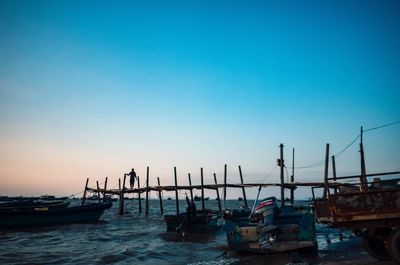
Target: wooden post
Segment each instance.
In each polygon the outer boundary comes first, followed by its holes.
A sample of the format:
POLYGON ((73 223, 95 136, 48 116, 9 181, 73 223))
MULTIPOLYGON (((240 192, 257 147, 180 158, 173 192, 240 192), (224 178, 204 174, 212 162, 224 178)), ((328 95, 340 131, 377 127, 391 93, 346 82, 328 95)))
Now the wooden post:
MULTIPOLYGON (((292 152, 292 168, 291 183, 294 184, 294 166, 295 154, 295 150, 293 147, 292 152)), ((294 205, 294 187, 291 187, 290 192, 290 196, 291 204, 294 205)))
MULTIPOLYGON (((219 190, 220 189, 216 188, 217 197, 219 209, 219 212, 222 213, 221 201, 220 199, 219 190)), ((214 180, 216 186, 217 184, 217 180, 215 172, 213 175, 214 175, 214 180)))
POLYGON ((107 189, 108 177, 105 178, 104 186, 103 201, 106 199, 106 192, 105 192, 107 189))
POLYGON ((149 197, 148 199, 149 193, 149 167, 147 167, 146 180, 146 201, 145 210, 145 214, 148 215, 149 211, 149 197))
POLYGON ((227 166, 225 163, 224 168, 224 197, 223 199, 224 209, 226 209, 226 199, 227 183, 227 166))
POLYGON ((121 179, 120 178, 118 179, 119 183, 118 184, 119 190, 121 190, 121 179))
POLYGON ((126 174, 124 174, 124 176, 122 190, 120 191, 119 198, 120 196, 119 201, 119 214, 122 215, 124 214, 124 194, 125 188, 126 174))
POLYGON ((205 208, 204 193, 204 187, 203 172, 203 168, 201 168, 201 193, 202 209, 204 212, 205 208))
POLYGON ((178 193, 177 182, 177 178, 176 167, 174 167, 174 171, 175 185, 175 189, 176 205, 176 214, 179 215, 179 208, 178 193))
POLYGON ((366 174, 365 161, 363 145, 363 127, 361 127, 360 138, 360 148, 361 164, 361 168, 360 183, 360 187, 362 192, 367 191, 367 183, 366 174))
POLYGON ((100 182, 96 181, 97 191, 98 189, 97 193, 98 199, 99 204, 101 202, 100 195, 100 190, 99 192, 100 186, 99 188, 99 183, 100 182))
POLYGON ((89 179, 90 178, 87 178, 84 191, 81 204, 82 205, 85 203, 87 190, 89 179))
POLYGON ((122 190, 125 191, 125 190, 126 186, 125 188, 126 178, 127 174, 124 174, 123 183, 122 190))
POLYGON ((139 213, 142 213, 141 196, 140 187, 140 179, 138 175, 137 177, 138 189, 139 189, 138 193, 139 213))
MULTIPOLYGON (((242 187, 243 197, 246 209, 247 208, 248 208, 247 198, 246 195, 245 189, 246 188, 242 187)), ((243 179, 241 167, 239 164, 238 169, 239 167, 239 172, 240 176, 241 184, 244 184, 243 179)))
POLYGON ((323 198, 327 198, 328 186, 328 177, 329 159, 329 143, 327 143, 326 146, 325 164, 324 177, 324 183, 323 198))
MULTIPOLYGON (((161 214, 163 214, 163 208, 162 197, 162 193, 160 189, 158 192, 159 193, 159 197, 160 209, 161 214)), ((157 177, 158 185, 160 188, 160 179, 161 178, 157 177)))
MULTIPOLYGON (((190 188, 191 203, 192 202, 194 201, 193 195, 193 191, 192 188, 190 188)), ((192 186, 191 177, 190 173, 188 173, 189 185, 191 187, 192 186)))
POLYGON ((283 149, 284 145, 282 144, 280 144, 280 164, 279 162, 280 168, 280 173, 281 189, 280 187, 281 195, 281 206, 284 206, 285 204, 284 184, 284 166, 283 149))
POLYGON ((332 167, 333 175, 333 179, 335 183, 334 192, 334 194, 337 194, 337 190, 336 183, 337 179, 336 170, 335 160, 335 156, 334 155, 330 158, 332 158, 332 167))

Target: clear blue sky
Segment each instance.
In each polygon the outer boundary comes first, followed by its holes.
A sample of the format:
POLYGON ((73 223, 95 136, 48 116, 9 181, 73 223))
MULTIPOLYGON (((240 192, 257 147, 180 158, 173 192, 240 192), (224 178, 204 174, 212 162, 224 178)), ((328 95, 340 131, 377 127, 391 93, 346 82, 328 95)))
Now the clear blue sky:
MULTIPOLYGON (((238 180, 237 165, 241 164, 247 181, 261 180, 275 165, 281 141, 287 147, 285 155, 290 156, 292 147, 296 148, 296 161, 299 166, 323 159, 325 142, 330 142, 333 153, 342 149, 358 134, 360 125, 368 128, 400 120, 400 3, 396 1, 6 1, 0 1, 0 145, 0 194, 39 194, 46 193, 69 194, 82 188, 85 178, 102 179, 108 175, 114 182, 133 166, 144 177, 146 165, 150 167, 153 183, 158 175, 165 184, 172 184, 173 166, 177 166, 181 177, 186 183, 186 173, 191 172, 198 183, 199 168, 204 166, 208 182, 215 171, 221 181, 223 165, 228 164, 233 183, 238 180)), ((368 172, 400 169, 400 124, 364 135, 368 172)), ((359 172, 359 158, 356 144, 337 160, 339 174, 359 172)), ((323 176, 322 167, 297 172, 304 180, 323 176)), ((270 181, 278 180, 276 173, 270 181)))

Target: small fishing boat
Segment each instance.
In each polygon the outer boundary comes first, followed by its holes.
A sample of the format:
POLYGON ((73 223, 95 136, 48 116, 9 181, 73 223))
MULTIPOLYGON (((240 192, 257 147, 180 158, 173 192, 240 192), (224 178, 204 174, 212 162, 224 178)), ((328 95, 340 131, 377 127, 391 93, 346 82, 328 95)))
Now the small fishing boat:
MULTIPOLYGON (((202 197, 196 196, 194 196, 194 201, 201 201, 202 199, 202 197)), ((204 200, 209 200, 209 197, 204 197, 204 200)))
POLYGON ((87 222, 98 221, 104 210, 108 209, 112 206, 112 202, 106 202, 68 207, 67 202, 50 203, 38 202, 30 202, 27 201, 17 204, 2 205, 0 208, 0 228, 25 227, 51 225, 65 224, 87 222))
POLYGON ((188 198, 185 198, 188 204, 187 211, 183 213, 176 215, 165 215, 164 218, 167 228, 167 232, 175 231, 179 233, 187 233, 185 232, 194 233, 206 233, 215 231, 221 227, 221 223, 219 220, 221 216, 218 211, 211 210, 207 209, 201 210, 196 210, 196 207, 193 201, 190 203, 188 198))
POLYGON ((252 210, 245 208, 233 210, 225 210, 224 214, 226 235, 229 247, 234 250, 265 254, 269 253, 284 252, 291 251, 303 248, 316 248, 314 214, 310 211, 300 211, 291 205, 280 207, 275 197, 270 197, 258 202, 256 201, 252 210))

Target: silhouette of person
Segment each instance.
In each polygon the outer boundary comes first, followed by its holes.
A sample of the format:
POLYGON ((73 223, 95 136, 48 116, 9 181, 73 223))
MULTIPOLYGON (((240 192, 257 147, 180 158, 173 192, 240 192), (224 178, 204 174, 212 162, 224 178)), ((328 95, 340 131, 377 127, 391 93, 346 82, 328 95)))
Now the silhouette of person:
POLYGON ((130 188, 133 189, 135 181, 136 177, 137 179, 136 173, 133 168, 132 168, 131 172, 126 175, 129 175, 130 177, 130 188))

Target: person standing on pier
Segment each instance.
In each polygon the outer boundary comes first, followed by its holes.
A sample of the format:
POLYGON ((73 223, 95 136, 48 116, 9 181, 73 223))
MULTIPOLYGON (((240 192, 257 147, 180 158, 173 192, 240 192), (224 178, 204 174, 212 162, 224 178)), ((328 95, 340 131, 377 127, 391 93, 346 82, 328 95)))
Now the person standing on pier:
POLYGON ((137 179, 136 173, 132 167, 132 169, 130 173, 128 173, 126 174, 130 176, 130 188, 133 189, 135 181, 136 177, 137 179))

